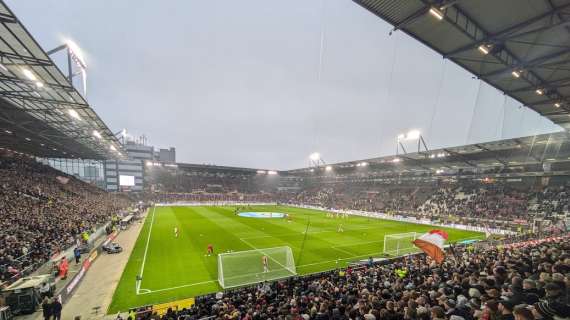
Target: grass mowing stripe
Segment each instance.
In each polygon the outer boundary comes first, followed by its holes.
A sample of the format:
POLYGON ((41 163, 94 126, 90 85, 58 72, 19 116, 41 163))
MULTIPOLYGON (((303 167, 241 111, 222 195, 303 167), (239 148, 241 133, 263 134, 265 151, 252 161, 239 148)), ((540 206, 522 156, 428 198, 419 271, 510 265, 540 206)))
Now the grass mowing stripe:
MULTIPOLYGON (((221 290, 217 282, 217 257, 204 255, 207 244, 212 243, 216 252, 248 250, 252 247, 258 249, 285 246, 292 247, 298 274, 315 273, 346 266, 349 262, 381 255, 384 234, 411 232, 423 233, 435 227, 431 226, 355 216, 344 219, 326 217, 325 211, 283 206, 252 206, 248 211, 282 212, 290 215, 293 219, 261 219, 241 217, 234 214, 234 206, 206 207, 156 207, 154 213, 150 211, 119 283, 115 291, 109 313, 126 310, 130 307, 167 302, 221 290), (136 294, 136 286, 132 285, 141 269, 144 274, 144 287, 136 294), (307 224, 310 218, 310 223, 303 253, 299 256, 307 224), (180 228, 180 236, 175 238, 172 231, 176 225, 180 228), (336 232, 339 224, 343 225, 344 233, 336 232)), ((480 233, 448 228, 436 227, 448 231, 450 242, 482 235, 480 233)))

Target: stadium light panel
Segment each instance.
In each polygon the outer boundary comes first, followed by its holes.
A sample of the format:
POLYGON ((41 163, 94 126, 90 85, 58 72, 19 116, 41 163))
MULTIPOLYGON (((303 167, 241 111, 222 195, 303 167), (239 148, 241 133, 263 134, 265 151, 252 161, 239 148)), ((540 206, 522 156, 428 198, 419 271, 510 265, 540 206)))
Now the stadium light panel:
POLYGON ((35 83, 38 88, 43 88, 44 86, 44 84, 42 82, 38 81, 35 83))
POLYGON ((69 109, 68 112, 69 115, 73 118, 77 120, 81 120, 81 118, 77 112, 77 111, 73 109, 69 109))
POLYGON ((399 158, 395 158, 391 161, 394 163, 398 163, 402 160, 399 158))
POLYGON ((13 132, 9 130, 5 130, 5 133, 10 134, 14 133, 13 132))
POLYGON ((442 12, 436 8, 435 7, 431 7, 429 11, 430 14, 439 20, 443 20, 444 17, 443 12, 442 12))
POLYGON ((482 54, 487 55, 489 52, 489 47, 486 45, 480 45, 478 48, 478 49, 482 54))
POLYGON ((411 130, 407 133, 406 138, 406 140, 415 140, 419 139, 421 134, 419 130, 411 130))
POLYGON ((31 141, 31 139, 27 137, 24 139, 27 141, 31 141))
POLYGON ((310 154, 309 158, 313 161, 317 161, 320 160, 320 154, 317 152, 313 152, 315 153, 310 154))
POLYGON ((84 56, 82 51, 80 47, 72 40, 66 38, 65 43, 67 47, 71 52, 72 56, 77 60, 76 62, 81 65, 82 68, 86 68, 87 66, 85 62, 84 56))
POLYGON ((93 136, 94 136, 99 139, 103 138, 102 137, 100 133, 96 130, 93 130, 93 136))
POLYGON ((368 163, 366 162, 362 162, 361 161, 360 166, 364 167, 368 165, 368 163))
POLYGON ((557 102, 553 105, 557 108, 558 108, 562 105, 561 104, 557 102))
POLYGON ((512 77, 519 78, 521 74, 520 75, 520 71, 515 70, 510 73, 514 76, 512 77))
POLYGON ((266 174, 266 171, 262 170, 257 170, 257 174, 266 174))
POLYGON ((543 95, 544 93, 543 89, 539 88, 534 91, 539 95, 543 95))
POLYGON ((24 68, 22 68, 22 72, 29 80, 33 81, 37 81, 37 79, 33 72, 28 69, 24 68))
POLYGON ((117 150, 115 146, 114 145, 110 145, 110 150, 115 151, 117 150))
POLYGON ((329 165, 325 167, 325 171, 329 172, 332 171, 333 167, 329 165))
POLYGON ((270 175, 277 175, 278 174, 277 171, 269 170, 271 171, 267 171, 267 174, 270 175))

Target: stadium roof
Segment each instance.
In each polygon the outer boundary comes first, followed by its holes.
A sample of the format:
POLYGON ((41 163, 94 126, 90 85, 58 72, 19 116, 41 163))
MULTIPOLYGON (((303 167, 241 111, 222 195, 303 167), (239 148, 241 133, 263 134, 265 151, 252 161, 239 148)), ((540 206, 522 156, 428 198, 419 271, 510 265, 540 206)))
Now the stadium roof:
POLYGON ((203 164, 177 163, 177 167, 183 170, 188 171, 213 172, 211 173, 222 173, 220 172, 231 174, 249 174, 253 175, 260 174, 266 174, 273 175, 279 172, 274 170, 261 169, 247 168, 241 167, 223 166, 203 164))
MULTIPOLYGON (((389 173, 414 172, 432 172, 465 169, 473 170, 497 167, 518 167, 523 166, 562 163, 570 163, 570 143, 569 134, 564 131, 555 133, 532 136, 454 147, 396 155, 332 164, 330 165, 335 172, 357 170, 361 167, 366 167, 367 171, 361 172, 379 171, 389 173)), ((293 174, 312 172, 324 169, 324 165, 319 168, 305 168, 288 171, 293 174)))
POLYGON ((64 76, 49 56, 40 46, 4 2, 0 0, 0 146, 41 157, 99 159, 116 158, 122 154, 121 145, 106 125, 97 115, 78 91, 74 88, 71 80, 64 76))
POLYGON ((533 109, 566 129, 570 129, 570 0, 542 0, 532 1, 510 0, 487 0, 471 1, 449 0, 432 1, 428 0, 352 0, 394 26, 394 30, 401 30, 469 71, 479 78, 520 102, 526 106, 533 109))

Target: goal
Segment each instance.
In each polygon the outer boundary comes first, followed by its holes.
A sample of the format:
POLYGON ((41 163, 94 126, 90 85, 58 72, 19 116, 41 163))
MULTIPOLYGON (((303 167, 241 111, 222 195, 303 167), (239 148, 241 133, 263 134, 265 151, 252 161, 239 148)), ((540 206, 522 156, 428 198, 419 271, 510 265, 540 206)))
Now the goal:
POLYGON ((296 275, 296 270, 292 251, 290 247, 284 246, 282 247, 266 248, 228 253, 223 253, 218 255, 218 280, 221 287, 225 289, 252 284, 264 281, 269 281, 296 275), (264 269, 263 256, 267 256, 267 270, 264 269))
POLYGON ((417 232, 408 232, 410 233, 387 234, 384 236, 383 253, 385 254, 394 255, 398 256, 399 255, 407 254, 418 251, 412 242, 417 238, 417 232))

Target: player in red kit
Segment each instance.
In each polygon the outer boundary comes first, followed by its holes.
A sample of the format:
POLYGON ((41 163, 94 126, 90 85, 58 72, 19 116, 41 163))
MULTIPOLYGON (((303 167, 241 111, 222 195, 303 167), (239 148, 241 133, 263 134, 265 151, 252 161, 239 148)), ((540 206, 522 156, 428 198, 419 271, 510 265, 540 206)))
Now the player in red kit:
POLYGON ((213 255, 214 248, 213 250, 213 246, 212 244, 208 244, 207 249, 207 254, 209 257, 212 253, 213 255))

